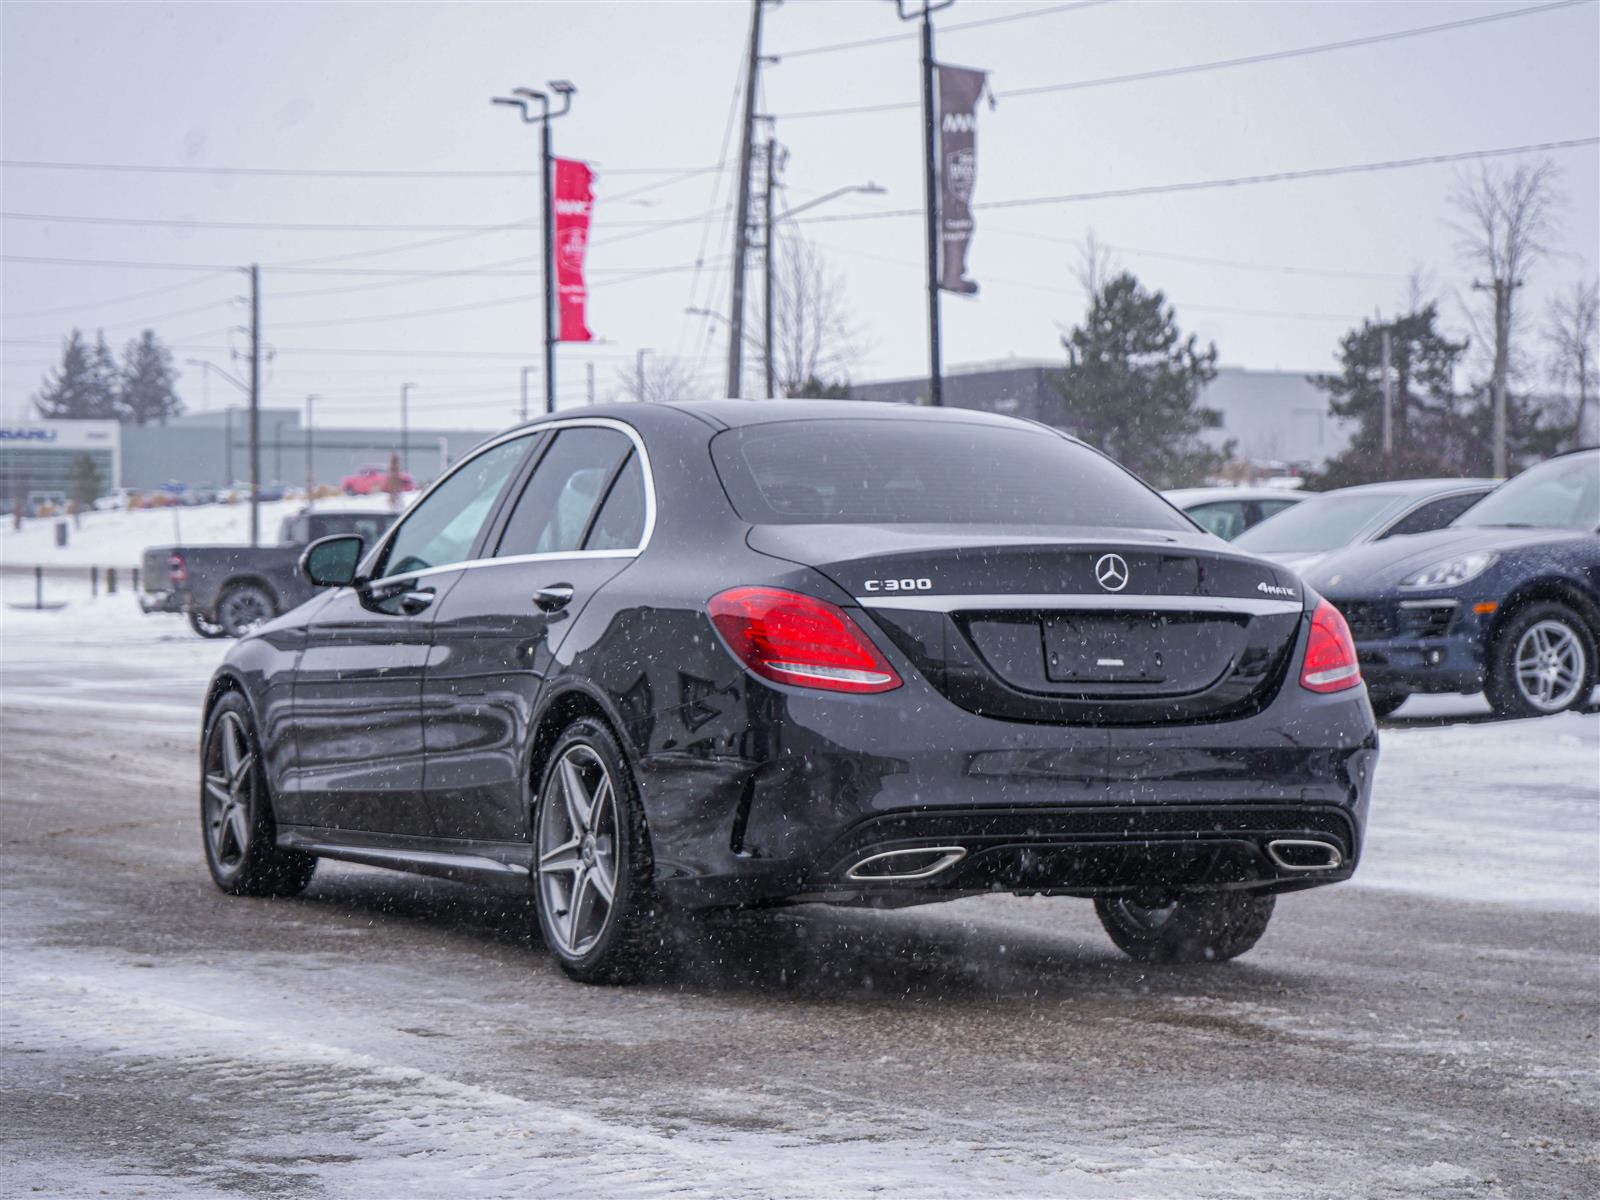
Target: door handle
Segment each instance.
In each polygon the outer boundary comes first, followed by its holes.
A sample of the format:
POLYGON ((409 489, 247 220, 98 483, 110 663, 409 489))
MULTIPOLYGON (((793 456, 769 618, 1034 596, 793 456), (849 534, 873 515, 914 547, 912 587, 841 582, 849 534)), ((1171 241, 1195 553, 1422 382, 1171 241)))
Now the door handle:
POLYGON ((436 593, 431 590, 416 590, 404 592, 400 597, 399 605, 403 612, 410 615, 422 612, 433 603, 436 593))
POLYGON ((534 595, 534 602, 537 608, 546 613, 556 613, 567 607, 574 595, 574 589, 571 584, 554 584, 541 589, 534 595))

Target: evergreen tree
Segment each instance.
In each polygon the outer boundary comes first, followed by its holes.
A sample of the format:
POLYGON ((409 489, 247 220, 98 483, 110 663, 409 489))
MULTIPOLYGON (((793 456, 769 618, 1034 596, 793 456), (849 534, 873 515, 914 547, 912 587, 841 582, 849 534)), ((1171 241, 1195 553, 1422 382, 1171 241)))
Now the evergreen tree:
POLYGON ((79 511, 88 510, 105 491, 104 481, 92 457, 87 454, 77 456, 73 463, 70 474, 73 498, 79 511))
MULTIPOLYGON (((1437 305, 1431 302, 1389 322, 1367 321, 1340 339, 1340 373, 1312 377, 1311 382, 1328 394, 1332 414, 1359 422, 1349 447, 1330 461, 1314 482, 1321 489, 1394 479, 1488 475, 1492 470, 1492 399, 1488 381, 1463 395, 1454 386, 1455 373, 1469 346, 1468 340, 1453 342, 1437 329, 1437 305), (1394 405, 1391 455, 1383 455, 1382 334, 1390 332, 1394 405)), ((1513 462, 1544 457, 1557 450, 1563 431, 1546 423, 1540 406, 1525 399, 1508 395, 1508 444, 1513 462)))
POLYGON ((46 419, 115 419, 117 414, 116 366, 102 334, 94 348, 87 345, 78 329, 74 328, 64 343, 61 364, 51 370, 33 399, 37 411, 46 419))
POLYGON ((1077 435, 1153 483, 1163 486, 1202 481, 1226 459, 1228 451, 1211 449, 1199 436, 1202 430, 1220 425, 1220 414, 1197 404, 1200 388, 1216 376, 1216 345, 1199 350, 1194 334, 1185 338, 1176 324, 1175 313, 1160 291, 1146 292, 1133 275, 1125 271, 1105 281, 1093 296, 1085 321, 1063 339, 1069 365, 1054 380, 1066 402, 1069 421, 1077 435))
POLYGON ((184 407, 173 389, 177 377, 170 349, 163 344, 151 330, 145 330, 140 337, 129 342, 125 350, 121 374, 119 415, 123 421, 141 425, 154 420, 164 424, 168 417, 176 417, 184 407))
POLYGON ((844 380, 829 382, 814 374, 801 381, 793 390, 786 391, 786 395, 799 398, 818 399, 851 399, 850 385, 844 380))

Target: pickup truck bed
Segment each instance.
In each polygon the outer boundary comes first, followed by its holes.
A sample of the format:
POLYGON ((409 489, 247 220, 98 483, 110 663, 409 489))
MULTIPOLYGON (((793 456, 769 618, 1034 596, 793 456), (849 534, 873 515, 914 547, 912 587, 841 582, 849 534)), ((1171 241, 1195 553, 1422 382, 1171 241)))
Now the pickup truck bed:
POLYGON ((175 545, 148 547, 143 553, 141 606, 145 612, 181 612, 187 614, 194 629, 204 636, 242 636, 254 627, 307 601, 316 591, 299 573, 298 562, 306 544, 333 534, 360 533, 371 546, 395 519, 392 513, 369 510, 320 510, 284 518, 278 545, 254 547, 233 545, 175 545))

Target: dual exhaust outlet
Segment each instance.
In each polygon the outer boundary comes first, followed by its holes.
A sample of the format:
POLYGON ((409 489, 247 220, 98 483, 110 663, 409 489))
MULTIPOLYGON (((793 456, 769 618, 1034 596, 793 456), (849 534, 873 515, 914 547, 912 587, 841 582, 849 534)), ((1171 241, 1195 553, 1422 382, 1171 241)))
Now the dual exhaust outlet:
MULTIPOLYGON (((855 882, 885 882, 927 880, 945 871, 967 856, 967 848, 960 846, 936 846, 894 850, 872 854, 857 862, 845 872, 845 878, 855 882)), ((1305 873, 1333 870, 1343 866, 1344 860, 1341 850, 1331 842, 1309 838, 1278 838, 1265 842, 1265 854, 1275 866, 1286 872, 1305 873)))

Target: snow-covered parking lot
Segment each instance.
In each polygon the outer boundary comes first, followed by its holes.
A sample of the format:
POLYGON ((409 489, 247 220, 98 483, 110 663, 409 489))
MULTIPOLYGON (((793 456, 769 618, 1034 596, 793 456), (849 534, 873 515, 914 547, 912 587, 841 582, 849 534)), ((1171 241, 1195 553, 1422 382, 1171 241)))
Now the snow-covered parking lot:
POLYGON ((227 645, 196 639, 178 617, 143 617, 125 592, 46 613, 5 610, 0 618, 0 827, 6 895, 0 970, 0 1173, 6 1194, 164 1196, 840 1195, 883 1189, 915 1196, 1555 1196, 1593 1193, 1600 1111, 1600 714, 1493 723, 1477 699, 1411 701, 1386 728, 1366 855, 1352 884, 1287 897, 1254 953, 1222 968, 1149 968, 1119 958, 1082 902, 994 897, 895 913, 799 909, 744 915, 684 934, 683 961, 668 978, 626 992, 570 985, 536 947, 526 903, 449 884, 325 864, 305 898, 276 903, 229 900, 212 890, 200 859, 193 796, 200 690, 227 645))

